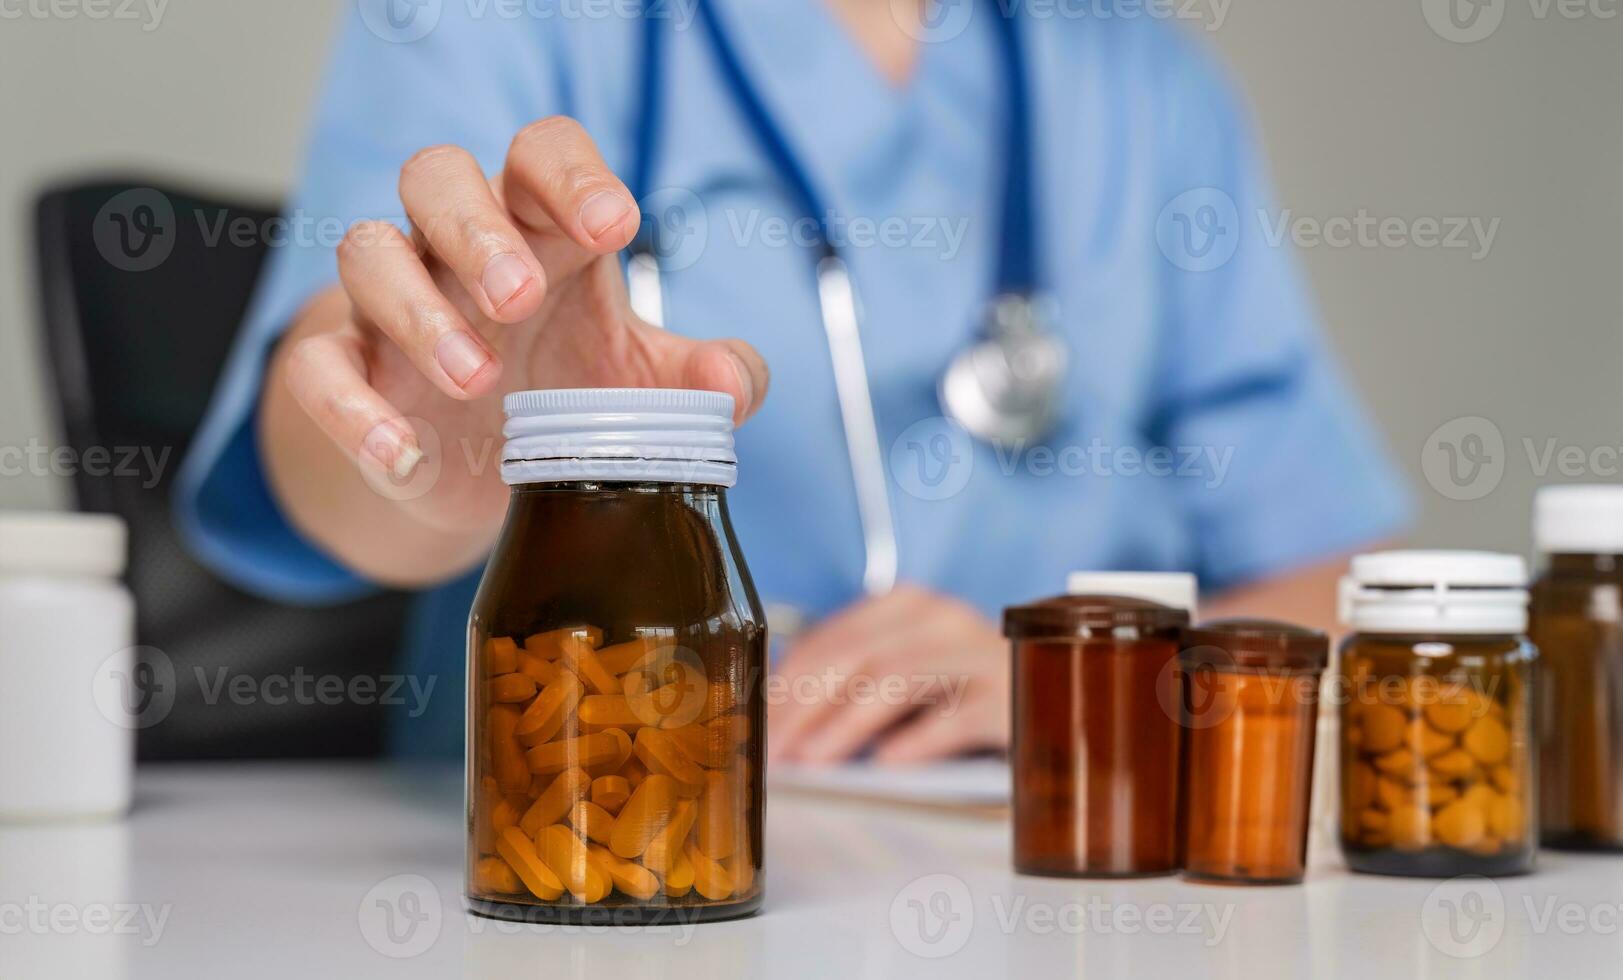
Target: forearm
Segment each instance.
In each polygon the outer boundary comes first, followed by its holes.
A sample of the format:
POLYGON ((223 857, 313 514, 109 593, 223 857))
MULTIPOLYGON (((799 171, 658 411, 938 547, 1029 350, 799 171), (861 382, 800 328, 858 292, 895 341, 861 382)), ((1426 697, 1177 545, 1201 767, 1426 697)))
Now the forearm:
POLYGON ((303 312, 274 351, 260 401, 259 446, 270 489, 293 525, 324 551, 358 574, 384 585, 418 588, 443 582, 477 565, 487 554, 496 528, 437 528, 416 517, 407 503, 391 499, 364 478, 354 455, 339 448, 295 400, 288 385, 289 363, 300 339, 336 329, 350 314, 349 300, 336 286, 319 295, 303 312))

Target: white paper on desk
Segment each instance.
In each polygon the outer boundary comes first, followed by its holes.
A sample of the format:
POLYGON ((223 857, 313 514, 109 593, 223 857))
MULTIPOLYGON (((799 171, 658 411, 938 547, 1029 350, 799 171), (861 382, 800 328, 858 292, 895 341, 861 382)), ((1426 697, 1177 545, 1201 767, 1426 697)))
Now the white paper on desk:
POLYGON ((833 766, 813 766, 775 764, 768 769, 768 788, 934 806, 1007 806, 1010 798, 1010 771, 1006 760, 984 758, 947 761, 914 766, 881 766, 868 762, 854 762, 833 766))

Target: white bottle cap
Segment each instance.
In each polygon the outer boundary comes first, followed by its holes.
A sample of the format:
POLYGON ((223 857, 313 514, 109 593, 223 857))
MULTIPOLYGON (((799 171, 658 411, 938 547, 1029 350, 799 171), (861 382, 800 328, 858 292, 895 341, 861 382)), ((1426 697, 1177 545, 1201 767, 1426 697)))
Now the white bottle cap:
POLYGON ((675 389, 590 388, 523 391, 506 395, 502 476, 508 485, 573 481, 686 483, 731 487, 737 482, 733 429, 734 399, 726 393, 675 389))
POLYGON ((62 512, 0 512, 0 573, 77 575, 110 578, 120 576, 125 569, 127 532, 124 521, 115 515, 62 512))
POLYGON ((1340 589, 1340 617, 1346 625, 1359 632, 1385 633, 1520 634, 1527 628, 1527 568, 1524 559, 1516 555, 1466 551, 1413 551, 1378 552, 1355 557, 1340 589))
POLYGON ((1610 485, 1561 485, 1541 487, 1536 493, 1534 505, 1534 537, 1537 550, 1543 553, 1596 554, 1623 554, 1623 484, 1610 485))
POLYGON ((1148 600, 1171 607, 1188 611, 1191 621, 1197 620, 1197 605, 1198 587, 1196 577, 1192 574, 1180 572, 1135 572, 1080 571, 1070 573, 1067 579, 1066 592, 1072 595, 1115 595, 1148 600))

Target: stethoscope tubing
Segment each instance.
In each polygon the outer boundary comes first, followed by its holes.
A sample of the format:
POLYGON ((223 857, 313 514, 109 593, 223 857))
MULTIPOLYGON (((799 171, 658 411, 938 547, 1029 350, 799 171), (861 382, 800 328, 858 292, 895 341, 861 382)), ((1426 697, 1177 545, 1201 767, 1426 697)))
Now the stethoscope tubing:
MULTIPOLYGON (((829 234, 828 215, 811 175, 803 168, 749 80, 713 2, 696 0, 697 20, 715 54, 718 67, 763 151, 788 184, 800 208, 817 223, 819 231, 817 277, 820 313, 831 361, 865 547, 863 586, 868 595, 883 595, 893 589, 898 576, 899 553, 884 455, 879 439, 860 330, 859 305, 848 267, 829 234)), ((996 295, 1029 295, 1037 289, 1035 215, 1031 192, 1029 107, 1018 25, 1000 11, 999 49, 1005 72, 1007 105, 1002 233, 999 238, 996 295)), ((644 17, 642 69, 630 184, 639 201, 650 189, 664 118, 660 105, 666 34, 658 17, 644 17)), ((633 249, 626 269, 635 312, 650 322, 664 326, 663 294, 655 251, 644 238, 633 249)))

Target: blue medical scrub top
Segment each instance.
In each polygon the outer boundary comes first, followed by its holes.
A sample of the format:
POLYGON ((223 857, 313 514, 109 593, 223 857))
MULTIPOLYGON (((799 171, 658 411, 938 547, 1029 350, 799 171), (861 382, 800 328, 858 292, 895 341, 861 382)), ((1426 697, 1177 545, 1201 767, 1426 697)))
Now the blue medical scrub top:
MULTIPOLYGON (((1246 582, 1360 546, 1400 529, 1409 498, 1328 351, 1290 250, 1265 233, 1273 206, 1255 141, 1227 80, 1189 31, 1143 16, 1023 19, 1032 100, 1039 257, 1055 320, 1070 352, 1063 419, 1040 443, 998 449, 973 441, 941 418, 936 381, 974 333, 993 287, 1005 112, 994 25, 983 15, 923 42, 914 77, 899 87, 884 80, 819 0, 715 0, 756 90, 821 190, 860 297, 868 373, 890 472, 902 578, 966 599, 992 617, 1006 604, 1056 593, 1071 569, 1193 570, 1207 591, 1246 582)), ((524 124, 554 113, 578 118, 621 174, 631 155, 640 24, 587 5, 543 5, 511 18, 502 4, 429 3, 402 29, 365 1, 343 23, 319 105, 303 175, 290 202, 294 241, 275 250, 203 432, 181 473, 178 519, 198 554, 228 579, 258 593, 305 604, 341 601, 372 588, 293 531, 265 484, 253 420, 269 349, 305 301, 337 280, 334 248, 344 225, 361 218, 399 216, 397 169, 417 149, 446 142, 468 148, 491 174, 500 171, 510 139, 524 124)), ((661 162, 649 185, 689 207, 665 278, 666 326, 699 338, 741 336, 759 348, 774 372, 763 411, 738 432, 739 481, 729 503, 761 596, 821 615, 859 597, 864 549, 808 248, 798 242, 796 201, 759 147, 686 4, 676 3, 667 55, 661 162)), ((460 756, 465 625, 477 574, 422 594, 400 669, 439 678, 426 712, 394 726, 394 745, 406 755, 460 756)))

